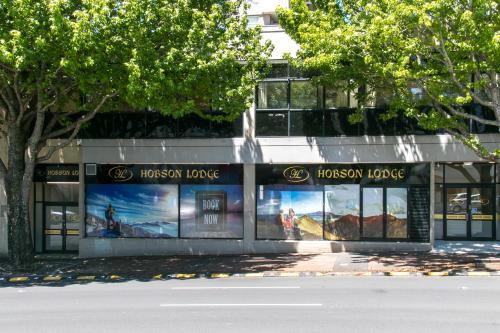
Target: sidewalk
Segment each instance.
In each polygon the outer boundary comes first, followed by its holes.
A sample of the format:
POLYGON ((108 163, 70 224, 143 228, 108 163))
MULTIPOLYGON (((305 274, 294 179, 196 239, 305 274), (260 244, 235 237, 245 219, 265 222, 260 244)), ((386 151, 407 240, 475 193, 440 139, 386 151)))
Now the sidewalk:
MULTIPOLYGON (((254 255, 214 256, 171 256, 98 258, 84 259, 68 256, 41 255, 37 257, 35 270, 28 272, 20 272, 13 269, 4 258, 0 260, 0 278, 3 282, 22 277, 37 277, 42 280, 48 277, 72 278, 76 279, 80 276, 108 279, 112 277, 119 279, 128 279, 149 280, 155 277, 223 277, 232 275, 247 276, 278 276, 340 274, 371 275, 397 275, 402 273, 448 275, 476 272, 483 272, 487 275, 500 275, 500 252, 484 253, 465 251, 440 250, 438 246, 437 251, 426 253, 350 253, 254 255)), ((461 250, 465 249, 462 243, 461 250)))

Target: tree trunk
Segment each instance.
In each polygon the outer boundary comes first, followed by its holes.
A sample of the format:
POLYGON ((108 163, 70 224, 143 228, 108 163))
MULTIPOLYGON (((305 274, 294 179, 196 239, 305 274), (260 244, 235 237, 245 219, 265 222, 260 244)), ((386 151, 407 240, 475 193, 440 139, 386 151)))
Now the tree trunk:
POLYGON ((5 181, 6 192, 8 211, 8 245, 10 258, 14 265, 18 267, 29 267, 33 262, 33 249, 30 222, 29 221, 29 196, 33 175, 25 172, 26 168, 25 159, 25 142, 22 130, 14 125, 9 128, 8 147, 8 166, 5 181))

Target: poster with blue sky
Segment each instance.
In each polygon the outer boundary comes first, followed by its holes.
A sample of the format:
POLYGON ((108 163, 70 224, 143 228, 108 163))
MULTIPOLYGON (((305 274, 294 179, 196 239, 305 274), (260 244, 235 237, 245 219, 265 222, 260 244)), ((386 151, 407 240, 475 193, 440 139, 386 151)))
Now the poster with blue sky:
POLYGON ((180 233, 181 237, 190 238, 243 238, 243 185, 180 185, 180 233))
POLYGON ((88 184, 86 188, 86 236, 91 237, 138 237, 165 238, 178 237, 178 185, 144 184, 88 184))
POLYGON ((291 239, 318 240, 323 238, 323 190, 322 186, 276 185, 261 186, 257 188, 258 197, 257 206, 257 237, 260 239, 291 239))

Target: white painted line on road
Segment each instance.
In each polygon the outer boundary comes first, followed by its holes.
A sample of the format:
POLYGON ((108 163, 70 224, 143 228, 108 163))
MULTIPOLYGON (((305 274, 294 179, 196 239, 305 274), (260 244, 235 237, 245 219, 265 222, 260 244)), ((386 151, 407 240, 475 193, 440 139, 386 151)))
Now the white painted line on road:
POLYGON ((200 303, 196 303, 192 304, 160 304, 160 307, 320 307, 324 304, 316 303, 291 304, 289 303, 208 303, 204 304, 200 303))
POLYGON ((175 290, 201 290, 220 289, 299 289, 302 287, 298 286, 220 286, 202 287, 198 287, 195 286, 191 287, 173 287, 170 289, 175 290))

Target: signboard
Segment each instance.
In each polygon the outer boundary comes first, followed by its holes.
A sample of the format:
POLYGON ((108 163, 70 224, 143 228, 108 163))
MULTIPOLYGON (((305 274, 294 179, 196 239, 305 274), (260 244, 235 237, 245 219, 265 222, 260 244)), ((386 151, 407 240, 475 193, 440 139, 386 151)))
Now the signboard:
POLYGON ((417 164, 305 164, 301 165, 271 164, 256 164, 256 183, 259 185, 283 184, 294 185, 320 185, 343 184, 359 184, 363 185, 374 184, 392 184, 396 185, 407 184, 428 184, 430 177, 430 168, 429 164, 423 163, 417 164))
POLYGON ((196 218, 196 231, 219 231, 224 230, 224 228, 226 221, 227 193, 223 191, 197 191, 195 197, 197 217, 196 218))
POLYGON ((79 164, 36 164, 34 172, 34 182, 79 182, 79 164))

